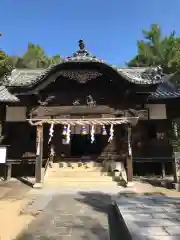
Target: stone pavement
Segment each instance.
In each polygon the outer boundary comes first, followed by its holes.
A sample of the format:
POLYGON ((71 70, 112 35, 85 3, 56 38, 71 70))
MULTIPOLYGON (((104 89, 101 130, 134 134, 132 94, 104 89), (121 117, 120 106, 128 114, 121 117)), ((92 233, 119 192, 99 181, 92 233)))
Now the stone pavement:
MULTIPOLYGON (((85 240, 102 240, 109 239, 108 222, 108 207, 112 200, 112 198, 116 200, 122 215, 128 227, 133 235, 134 240, 180 240, 180 198, 170 198, 162 196, 135 196, 130 190, 129 195, 127 189, 123 191, 120 187, 118 192, 117 189, 103 189, 99 190, 91 189, 46 189, 38 190, 32 189, 29 193, 29 195, 33 195, 35 200, 25 208, 22 212, 26 214, 31 214, 37 216, 16 240, 34 240, 36 239, 53 240, 57 239, 62 240, 72 239, 85 240)), ((118 226, 122 232, 121 224, 118 224, 118 226)))
POLYGON ((16 240, 33 240, 37 239, 52 240, 58 239, 59 240, 65 240, 69 239, 78 240, 84 239, 82 240, 109 240, 108 228, 107 211, 108 205, 111 201, 111 195, 105 194, 98 192, 91 193, 85 192, 80 192, 77 194, 62 194, 57 193, 53 194, 48 193, 38 196, 35 204, 34 205, 37 211, 39 205, 40 214, 37 217, 27 228, 16 240))
POLYGON ((12 180, 7 182, 3 181, 0 181, 0 200, 11 200, 11 199, 15 200, 24 199, 31 188, 23 183, 17 180, 13 180, 15 179, 12 180))
POLYGON ((130 197, 122 196, 117 199, 116 202, 126 224, 133 237, 132 239, 139 240, 180 240, 180 198, 170 198, 162 196, 150 197, 146 196, 136 197, 130 197))

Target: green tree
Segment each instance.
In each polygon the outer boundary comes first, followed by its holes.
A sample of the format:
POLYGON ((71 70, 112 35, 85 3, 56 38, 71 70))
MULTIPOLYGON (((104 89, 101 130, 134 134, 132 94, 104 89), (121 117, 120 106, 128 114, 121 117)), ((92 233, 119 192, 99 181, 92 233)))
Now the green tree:
POLYGON ((131 61, 127 63, 128 66, 133 67, 155 66, 160 65, 163 69, 165 73, 174 73, 179 70, 180 66, 180 38, 176 37, 175 32, 173 32, 169 35, 164 37, 162 36, 162 32, 160 28, 157 24, 153 24, 150 30, 148 31, 143 29, 142 31, 144 39, 137 42, 138 49, 138 53, 137 54, 131 61))
MULTIPOLYGON (((3 76, 12 70, 12 66, 8 56, 4 51, 0 49, 0 76, 1 82, 3 77, 3 76)), ((0 36, 1 38, 2 34, 0 31, 0 36)))
POLYGON ((54 55, 56 56, 49 57, 49 63, 50 65, 55 64, 61 62, 62 59, 61 59, 60 55, 54 55))
POLYGON ((48 66, 48 58, 45 53, 43 49, 41 48, 39 44, 34 44, 30 43, 29 45, 28 43, 28 48, 26 52, 23 56, 20 62, 23 66, 23 64, 28 68, 33 68, 31 69, 38 68, 44 68, 48 66))
POLYGON ((23 56, 22 57, 18 57, 14 56, 10 57, 14 67, 19 68, 26 68, 31 69, 42 68, 46 68, 55 63, 60 62, 61 59, 59 55, 51 56, 53 57, 48 57, 45 52, 40 46, 39 44, 35 44, 30 43, 28 46, 27 50, 23 56))
POLYGON ((12 70, 12 66, 10 60, 8 56, 4 51, 0 50, 0 78, 1 80, 3 76, 12 70))

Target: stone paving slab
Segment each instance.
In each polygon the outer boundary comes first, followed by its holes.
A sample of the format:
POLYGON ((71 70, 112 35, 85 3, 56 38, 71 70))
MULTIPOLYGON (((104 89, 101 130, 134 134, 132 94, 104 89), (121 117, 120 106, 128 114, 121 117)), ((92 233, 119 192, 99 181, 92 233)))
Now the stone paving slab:
POLYGON ((60 240, 71 240, 69 239, 78 240, 109 240, 108 222, 107 215, 108 204, 112 201, 110 195, 103 194, 99 193, 85 193, 79 194, 80 195, 74 194, 52 194, 54 195, 48 194, 42 195, 41 198, 48 199, 44 202, 49 202, 49 197, 52 197, 50 202, 45 206, 43 210, 36 218, 21 235, 15 240, 22 240, 26 239, 31 240, 40 240, 38 239, 53 240, 57 239, 60 240))
POLYGON ((45 210, 45 207, 49 204, 52 199, 52 196, 48 196, 44 197, 45 196, 39 196, 37 199, 33 200, 30 202, 28 204, 21 212, 20 214, 25 214, 36 215, 43 211, 44 208, 45 210))
POLYGON ((122 196, 116 199, 116 205, 124 220, 132 236, 132 239, 143 240, 175 240, 180 239, 180 198, 156 197, 133 197, 131 198, 122 196))

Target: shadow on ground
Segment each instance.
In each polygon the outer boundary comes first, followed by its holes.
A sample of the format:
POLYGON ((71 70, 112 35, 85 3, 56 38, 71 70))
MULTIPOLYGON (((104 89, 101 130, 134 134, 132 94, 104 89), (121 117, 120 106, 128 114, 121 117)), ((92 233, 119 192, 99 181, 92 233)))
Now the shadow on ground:
MULTIPOLYGON (((130 235, 122 216, 120 217, 115 210, 112 203, 114 198, 122 196, 127 197, 127 204, 135 205, 133 198, 140 195, 130 191, 120 192, 118 196, 107 194, 100 192, 85 192, 81 191, 76 194, 58 194, 52 195, 51 201, 47 204, 45 208, 40 210, 36 218, 15 240, 32 240, 36 239, 53 240, 65 240, 69 239, 78 240, 104 240, 109 239, 109 230, 111 233, 111 240, 127 240, 131 239, 130 235)), ((162 198, 162 193, 145 193, 141 195, 156 197, 161 196, 162 198)), ((146 204, 145 200, 141 198, 137 198, 137 203, 142 204, 146 204)), ((142 221, 138 220, 135 222, 140 225, 144 224, 145 220, 144 218, 142 221)), ((162 201, 162 207, 169 206, 169 203, 162 201)), ((173 198, 164 197, 170 202, 173 198)), ((46 198, 48 194, 47 193, 42 196, 46 198)), ((157 218, 157 224, 160 222, 157 218)))
MULTIPOLYGON (((102 192, 87 193, 89 192, 79 192, 79 195, 54 195, 52 200, 47 206, 27 228, 15 240, 29 240, 38 239, 51 240, 59 239, 66 240, 64 239, 83 240, 89 239, 96 240, 109 240, 108 219, 108 213, 110 208, 111 200, 111 195, 100 193, 102 192), (67 239, 68 233, 69 235, 67 239)), ((113 221, 112 216, 110 221, 113 221)))
POLYGON ((144 183, 148 183, 152 185, 152 186, 159 187, 163 187, 169 189, 174 189, 173 182, 174 182, 172 178, 172 177, 163 178, 159 176, 138 176, 134 177, 134 179, 140 182, 144 183))
MULTIPOLYGON (((111 235, 111 240, 116 240, 118 239, 127 240, 131 239, 125 223, 122 217, 117 216, 112 203, 115 196, 114 196, 100 192, 80 192, 76 195, 64 194, 59 194, 52 196, 52 199, 45 208, 40 210, 40 214, 36 218, 15 240, 32 240, 36 239, 53 240, 66 240, 64 239, 83 240, 104 240, 109 239, 109 229, 111 229, 112 237, 111 235)), ((132 198, 138 195, 133 192, 129 191, 130 192, 119 193, 119 195, 127 196, 130 203, 132 198)), ((144 194, 153 196, 153 194, 148 194, 144 194)), ((46 198, 47 194, 43 196, 46 198)), ((139 198, 139 202, 142 203, 141 201, 139 198)))

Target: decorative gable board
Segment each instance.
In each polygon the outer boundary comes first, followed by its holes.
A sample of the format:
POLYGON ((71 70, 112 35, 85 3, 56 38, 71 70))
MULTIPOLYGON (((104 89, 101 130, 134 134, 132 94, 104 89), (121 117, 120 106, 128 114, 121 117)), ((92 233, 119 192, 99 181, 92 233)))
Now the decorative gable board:
POLYGON ((25 107, 8 107, 7 105, 6 110, 6 121, 9 122, 22 122, 26 121, 26 114, 27 108, 25 107))
POLYGON ((149 119, 167 119, 166 108, 166 104, 148 104, 144 106, 149 109, 149 119))

